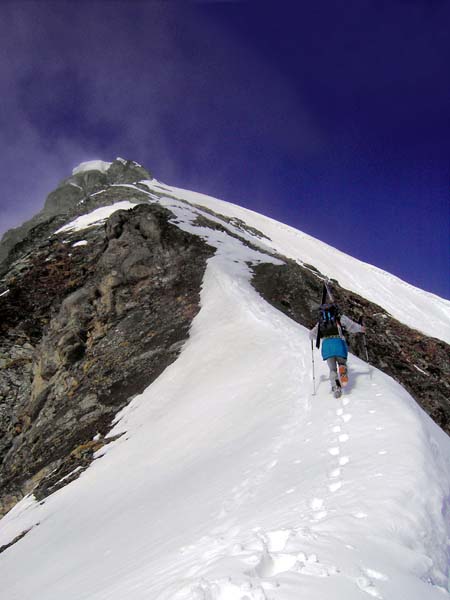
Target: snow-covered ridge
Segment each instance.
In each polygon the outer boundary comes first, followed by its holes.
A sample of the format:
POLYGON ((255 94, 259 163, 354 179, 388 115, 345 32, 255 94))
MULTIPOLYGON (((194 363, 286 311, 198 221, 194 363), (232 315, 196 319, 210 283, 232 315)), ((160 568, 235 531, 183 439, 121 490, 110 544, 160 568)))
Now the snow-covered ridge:
MULTIPOLYGON (((326 364, 316 360, 317 395, 312 397, 310 341, 306 330, 265 302, 252 286, 248 263, 274 261, 263 251, 267 240, 253 240, 260 252, 222 231, 199 226, 194 207, 168 196, 182 197, 166 188, 167 196, 158 200, 175 214, 174 222, 184 230, 203 236, 217 251, 208 262, 201 293, 201 309, 193 321, 189 339, 177 360, 150 386, 117 415, 110 436, 123 435, 99 451, 93 464, 75 481, 40 503, 28 496, 0 521, 0 548, 27 531, 23 538, 0 555, 0 578, 4 600, 252 600, 439 600, 448 599, 448 541, 450 534, 450 439, 419 409, 409 394, 389 377, 350 355, 349 362, 351 383, 339 401, 330 396, 326 364)), ((300 259, 302 233, 249 216, 214 200, 210 209, 239 217, 271 237, 273 247, 291 244, 300 259)), ((92 213, 77 228, 100 222, 92 213)), ((336 257, 343 270, 350 257, 336 257)))
POLYGON ((441 600, 448 597, 447 539, 449 535, 450 441, 397 383, 354 357, 350 357, 352 385, 338 402, 330 396, 326 364, 317 362, 317 396, 311 396, 309 332, 266 303, 252 286, 248 262, 271 260, 221 231, 196 226, 193 209, 171 198, 161 202, 175 212, 179 227, 203 236, 218 250, 208 263, 201 294, 201 310, 194 320, 189 340, 177 361, 117 416, 111 436, 125 434, 97 453, 98 458, 80 478, 40 503, 27 497, 0 522, 0 547, 29 529, 24 538, 5 552, 0 559, 2 590, 8 600, 80 600, 149 600, 363 600, 370 597, 386 600, 441 600))
MULTIPOLYGON (((148 187, 150 198, 160 197, 160 202, 170 207, 170 202, 166 202, 164 195, 206 208, 227 217, 232 217, 243 220, 247 225, 260 231, 270 239, 251 240, 264 250, 277 252, 302 264, 311 264, 326 276, 338 280, 340 285, 379 305, 400 322, 427 335, 450 343, 450 302, 431 293, 418 288, 379 268, 354 258, 305 233, 248 209, 199 193, 167 185, 154 179, 142 182, 148 187)), ((64 226, 55 233, 63 231, 91 226, 105 219, 116 210, 132 207, 134 205, 119 202, 109 207, 103 207, 88 215, 84 215, 70 224, 64 226)), ((114 184, 113 187, 124 187, 135 189, 141 193, 143 190, 132 184, 114 184)))
POLYGON ((299 262, 313 265, 326 276, 338 280, 341 286, 354 292, 379 305, 401 322, 428 335, 450 343, 450 302, 431 293, 420 289, 377 267, 354 258, 296 229, 250 210, 203 194, 171 186, 152 180, 145 183, 159 194, 164 192, 194 204, 198 204, 229 217, 236 217, 262 232, 270 238, 273 242, 264 241, 271 249, 299 262))

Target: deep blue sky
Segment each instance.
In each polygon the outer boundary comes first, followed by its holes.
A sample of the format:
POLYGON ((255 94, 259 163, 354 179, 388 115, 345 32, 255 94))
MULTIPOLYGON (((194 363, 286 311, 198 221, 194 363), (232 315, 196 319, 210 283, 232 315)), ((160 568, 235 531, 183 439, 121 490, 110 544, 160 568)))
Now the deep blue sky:
POLYGON ((81 161, 97 158, 110 161, 119 155, 143 163, 159 180, 219 197, 263 213, 298 228, 354 256, 381 267, 422 288, 450 298, 450 2, 438 0, 278 2, 141 2, 137 1, 63 2, 2 1, 0 8, 2 35, 0 42, 0 147, 0 233, 29 217, 42 207, 46 194, 81 161))

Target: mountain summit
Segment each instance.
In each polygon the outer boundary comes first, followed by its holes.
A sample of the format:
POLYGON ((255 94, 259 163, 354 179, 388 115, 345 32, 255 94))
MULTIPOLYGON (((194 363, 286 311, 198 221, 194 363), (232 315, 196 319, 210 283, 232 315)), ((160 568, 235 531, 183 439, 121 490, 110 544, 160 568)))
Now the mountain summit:
POLYGON ((439 599, 448 597, 450 512, 450 303, 344 254, 303 233, 261 215, 214 198, 162 184, 132 160, 82 162, 48 197, 41 212, 21 227, 6 233, 0 246, 0 516, 0 578, 4 600, 83 600, 284 600, 439 599), (315 325, 323 281, 329 281, 342 311, 355 321, 364 316, 367 334, 367 355, 359 333, 349 337, 350 383, 339 400, 330 394, 326 364, 313 352, 307 331, 315 325), (315 358, 316 392, 314 395, 311 359, 315 358))

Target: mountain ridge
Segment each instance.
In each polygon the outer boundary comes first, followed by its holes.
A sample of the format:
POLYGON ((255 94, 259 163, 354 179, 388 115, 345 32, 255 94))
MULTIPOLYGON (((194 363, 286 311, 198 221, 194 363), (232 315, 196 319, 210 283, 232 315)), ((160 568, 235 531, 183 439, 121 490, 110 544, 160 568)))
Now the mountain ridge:
MULTIPOLYGON (((244 209, 147 179, 109 184, 101 190, 95 174, 90 193, 69 210, 63 197, 61 212, 38 224, 8 251, 6 273, 0 281, 1 339, 0 483, 2 513, 8 513, 0 523, 0 566, 40 537, 36 516, 80 490, 109 464, 108 454, 138 463, 155 462, 161 452, 162 480, 168 478, 173 460, 168 450, 149 445, 147 459, 125 449, 145 433, 132 414, 147 414, 145 427, 163 444, 163 430, 157 432, 159 420, 207 462, 209 449, 233 439, 232 425, 240 408, 233 398, 242 398, 257 412, 259 394, 264 400, 261 414, 244 411, 245 416, 268 432, 265 416, 278 423, 277 410, 283 415, 287 438, 279 429, 273 451, 299 443, 305 429, 335 411, 326 399, 326 379, 320 364, 318 405, 313 411, 310 386, 309 345, 303 328, 313 326, 322 282, 329 275, 316 268, 332 255, 343 278, 356 263, 318 241, 259 215, 251 218, 244 209), (311 255, 310 245, 320 249, 316 262, 294 250, 293 234, 311 255), (234 389, 227 370, 228 362, 241 373, 234 389), (211 433, 201 425, 201 406, 211 419, 211 433), (240 364, 233 362, 234 337, 239 340, 240 364), (271 395, 270 371, 283 393, 271 395), (211 393, 194 394, 204 378, 211 393), (224 394, 202 361, 228 391, 224 394), (262 356, 266 372, 253 368, 262 356), (211 399, 219 401, 220 424, 211 399), (267 346, 280 345, 280 358, 267 346), (184 415, 193 432, 183 430, 184 415), (328 412, 321 416, 319 405, 322 400, 328 412), (172 393, 172 377, 181 388, 172 393), (196 448, 195 431, 203 439, 196 448), (190 397, 185 407, 180 398, 190 397), (291 387, 284 387, 283 376, 291 387)), ((385 308, 340 285, 342 277, 331 282, 343 310, 352 317, 366 316, 370 369, 355 356, 365 357, 357 336, 350 339, 355 382, 337 415, 339 423, 354 395, 372 415, 376 393, 392 415, 395 433, 417 458, 422 444, 432 473, 441 464, 444 490, 448 483, 441 449, 434 458, 426 440, 436 438, 436 448, 447 444, 406 392, 379 372, 379 368, 402 384, 445 431, 450 429, 448 345, 397 322, 385 308), (371 394, 372 377, 381 391, 371 394), (401 422, 409 424, 402 433, 401 422)), ((196 582, 191 596, 178 584, 157 598, 225 598, 245 589, 220 582, 219 588, 196 582)), ((270 579, 278 568, 264 568, 264 555, 275 564, 282 562, 268 533, 259 566, 249 579, 270 579)), ((436 548, 427 550, 440 565, 435 574, 421 567, 437 585, 443 586, 442 542, 433 537, 436 548)), ((309 500, 315 526, 320 526, 323 500, 318 496, 309 500)), ((410 475, 411 462, 397 450, 389 434, 384 441, 410 475)), ((243 474, 235 484, 243 492, 231 492, 233 510, 239 510, 238 496, 247 497, 243 474)), ((379 598, 378 586, 366 575, 358 589, 379 598)), ((257 438, 254 428, 241 426, 240 441, 257 438)), ((345 436, 362 437, 358 429, 338 434, 343 444, 345 436)), ((369 427, 355 403, 352 410, 360 415, 362 431, 369 427)), ((334 490, 341 481, 336 474, 327 485, 334 490)), ((379 431, 391 429, 383 413, 379 431)), ((260 593, 247 592, 252 600, 264 596, 259 582, 260 593)), ((176 455, 182 449, 169 436, 168 448, 175 444, 176 455)), ((209 531, 208 538, 213 545, 222 543, 209 531)), ((400 496, 405 494, 401 483, 394 486, 400 496)), ((251 485, 258 489, 259 479, 250 477, 251 485)), ((398 280, 386 274, 389 286, 398 280)), ((131 487, 148 484, 130 480, 131 487)), ((365 282, 374 272, 366 268, 365 282)), ((433 511, 432 523, 437 526, 438 518, 433 511)), ((413 485, 423 476, 420 469, 413 485)), ((219 487, 223 483, 210 472, 219 487)), ((414 303, 415 291, 407 301, 414 303)))

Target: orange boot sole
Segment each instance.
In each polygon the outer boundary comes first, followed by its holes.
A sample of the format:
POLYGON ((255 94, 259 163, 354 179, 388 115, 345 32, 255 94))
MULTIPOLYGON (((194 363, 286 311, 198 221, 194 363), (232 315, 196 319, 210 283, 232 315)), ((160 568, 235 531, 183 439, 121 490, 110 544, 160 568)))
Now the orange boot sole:
POLYGON ((340 365, 339 368, 339 378, 342 386, 345 387, 348 383, 348 375, 346 366, 342 365, 340 365))

